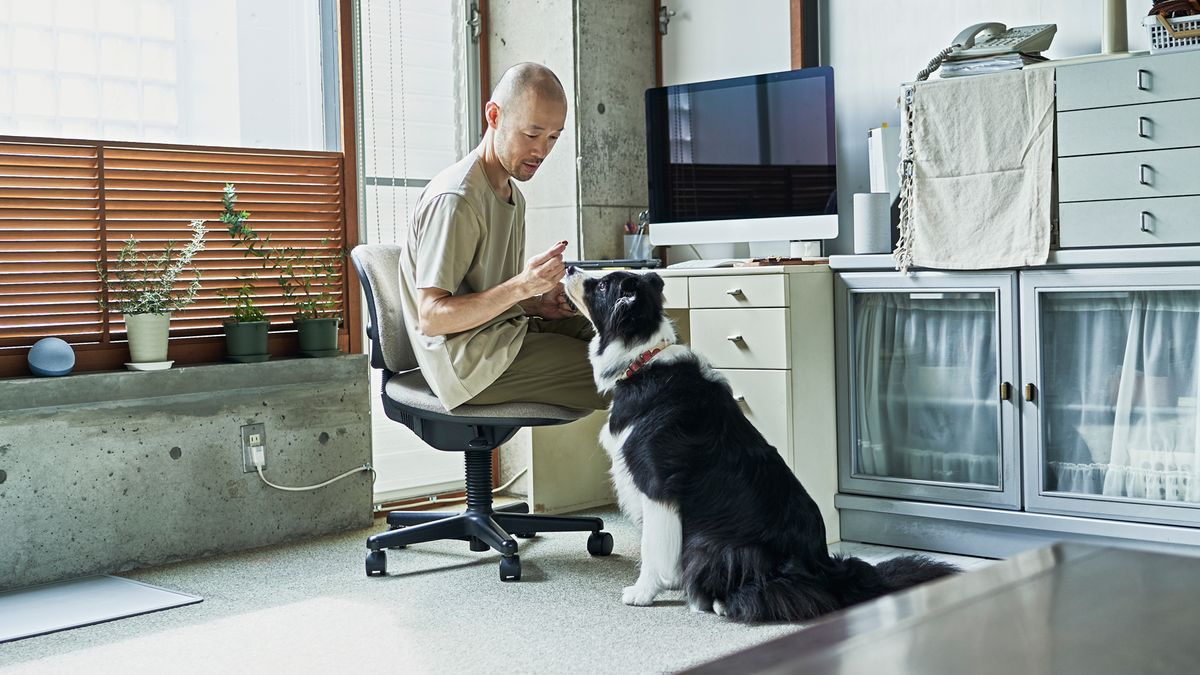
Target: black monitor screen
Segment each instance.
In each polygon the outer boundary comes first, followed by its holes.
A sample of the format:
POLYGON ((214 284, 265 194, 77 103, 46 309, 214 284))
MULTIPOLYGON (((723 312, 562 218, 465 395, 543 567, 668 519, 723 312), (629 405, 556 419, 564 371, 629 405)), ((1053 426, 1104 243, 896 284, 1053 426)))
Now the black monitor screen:
POLYGON ((671 222, 836 214, 836 175, 832 68, 819 67, 776 73, 648 89, 646 93, 650 222, 671 222))

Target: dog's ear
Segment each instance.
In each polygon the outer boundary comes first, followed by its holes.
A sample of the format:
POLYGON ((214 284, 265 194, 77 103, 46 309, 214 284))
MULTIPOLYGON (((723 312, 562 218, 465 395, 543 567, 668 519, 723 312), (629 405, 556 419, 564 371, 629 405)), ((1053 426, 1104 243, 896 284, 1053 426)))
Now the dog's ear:
POLYGON ((639 282, 638 278, 635 276, 630 276, 622 279, 620 287, 621 294, 626 297, 634 296, 636 294, 639 282))
POLYGON ((644 280, 653 288, 656 293, 661 293, 664 287, 664 282, 660 276, 653 272, 643 275, 644 280))

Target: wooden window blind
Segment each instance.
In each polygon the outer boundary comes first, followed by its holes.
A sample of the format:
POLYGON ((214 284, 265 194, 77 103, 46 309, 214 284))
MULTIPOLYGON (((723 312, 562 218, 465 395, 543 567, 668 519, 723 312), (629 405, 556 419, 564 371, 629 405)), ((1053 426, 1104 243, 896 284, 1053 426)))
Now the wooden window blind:
MULTIPOLYGON (((128 236, 138 238, 140 251, 158 252, 171 240, 181 247, 190 238, 189 221, 206 220, 206 246, 194 263, 202 271, 202 285, 194 304, 172 314, 170 358, 183 363, 221 360, 223 353, 223 322, 230 310, 217 291, 232 290, 253 273, 256 302, 271 319, 271 353, 279 356, 294 350, 293 309, 285 305, 276 274, 236 245, 219 220, 222 190, 227 182, 237 185, 237 209, 249 211, 251 225, 276 248, 291 246, 308 250, 310 260, 341 258, 340 274, 328 282, 343 320, 340 342, 344 351, 350 347, 349 334, 358 330, 356 312, 345 312, 348 292, 344 251, 355 243, 356 232, 348 232, 343 154, 339 153, 81 142, 0 137, 0 377, 27 374, 25 359, 29 347, 41 337, 59 336, 75 346, 78 371, 119 368, 128 355, 121 315, 102 313, 95 301, 100 290, 95 263, 114 259, 128 236)), ((186 274, 178 280, 181 287, 191 279, 186 274)))

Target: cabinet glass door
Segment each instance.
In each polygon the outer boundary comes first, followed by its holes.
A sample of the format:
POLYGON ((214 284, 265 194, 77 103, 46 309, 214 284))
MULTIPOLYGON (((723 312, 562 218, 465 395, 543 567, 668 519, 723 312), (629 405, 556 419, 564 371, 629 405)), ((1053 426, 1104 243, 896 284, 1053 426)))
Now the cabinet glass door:
POLYGON ((1029 482, 1039 489, 1031 496, 1031 506, 1051 510, 1200 524, 1200 513, 1178 507, 1200 507, 1200 290, 1194 280, 1200 277, 1200 270, 1097 270, 1057 274, 1028 274, 1037 309, 1036 334, 1028 338, 1037 348, 1028 360, 1039 368, 1033 375, 1039 394, 1027 414, 1038 423, 1027 427, 1026 445, 1040 449, 1029 482))
POLYGON ((1008 450, 1015 439, 1015 412, 1011 400, 1011 325, 1012 274, 952 276, 927 272, 907 277, 887 275, 893 289, 862 285, 883 280, 845 273, 844 301, 846 340, 845 389, 848 445, 843 453, 841 486, 849 491, 957 502, 1017 505, 1016 466, 1008 450))

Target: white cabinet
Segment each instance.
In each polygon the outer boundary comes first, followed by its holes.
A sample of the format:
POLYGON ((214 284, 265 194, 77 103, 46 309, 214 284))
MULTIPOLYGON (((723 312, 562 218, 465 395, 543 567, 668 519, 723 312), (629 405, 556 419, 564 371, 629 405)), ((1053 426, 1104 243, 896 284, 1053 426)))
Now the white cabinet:
POLYGON ((658 271, 664 280, 665 305, 677 323, 681 338, 727 378, 744 413, 795 473, 822 511, 829 542, 838 541, 839 527, 834 499, 837 490, 834 364, 832 272, 826 265, 788 265, 784 266, 706 269, 669 269, 658 271))

